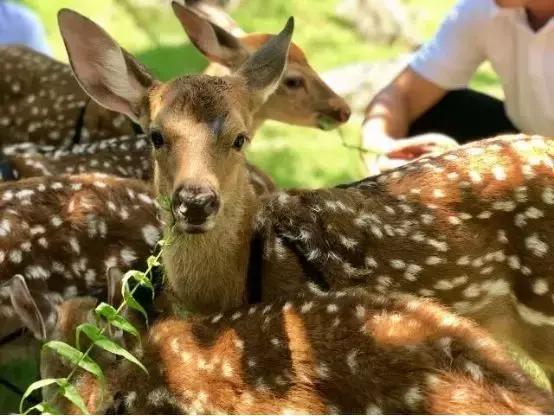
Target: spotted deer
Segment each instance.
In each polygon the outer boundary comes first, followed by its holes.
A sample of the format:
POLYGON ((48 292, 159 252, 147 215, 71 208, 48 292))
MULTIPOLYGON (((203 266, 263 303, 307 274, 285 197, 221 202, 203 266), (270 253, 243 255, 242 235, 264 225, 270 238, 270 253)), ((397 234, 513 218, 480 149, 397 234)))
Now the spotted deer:
MULTIPOLYGON (((534 384, 491 337, 468 320, 454 315, 433 302, 412 297, 387 297, 371 295, 365 291, 323 292, 313 288, 289 298, 210 316, 160 319, 142 335, 142 345, 133 350, 149 371, 148 377, 132 363, 102 360, 108 388, 101 394, 97 380, 84 374, 75 383, 90 413, 174 414, 188 413, 217 414, 276 414, 281 413, 328 414, 496 414, 551 413, 554 409, 552 396, 534 384)), ((52 321, 56 323, 52 338, 74 343, 75 327, 84 320, 89 321, 96 303, 91 299, 74 298, 63 303, 52 321)), ((45 355, 41 361, 42 377, 65 377, 69 372, 60 372, 59 359, 54 355, 45 355)), ((80 412, 51 394, 49 399, 64 413, 80 412)))
POLYGON ((145 262, 161 235, 161 225, 157 213, 158 209, 149 186, 140 181, 96 174, 34 178, 0 185, 0 285, 0 317, 3 323, 0 329, 0 339, 8 336, 22 327, 20 316, 12 307, 6 282, 17 274, 24 275, 30 290, 55 303, 69 297, 88 295, 104 298, 107 292, 105 274, 110 267, 117 267, 123 270, 145 267, 145 262))
POLYGON ((0 134, 2 145, 25 142, 49 145, 66 145, 83 141, 104 139, 134 132, 132 125, 124 116, 107 110, 90 99, 79 87, 71 73, 69 66, 24 46, 0 46, 0 134))
MULTIPOLYGON (((0 52, 0 136, 4 145, 13 143, 28 142, 60 146, 99 140, 135 133, 140 130, 126 118, 104 108, 86 96, 71 73, 70 67, 30 49, 18 46, 2 46, 0 52)), ((254 116, 250 132, 251 136, 266 119, 273 119, 287 123, 322 128, 334 127, 347 121, 350 115, 349 105, 328 87, 311 67, 300 47, 293 45, 289 57, 289 69, 281 85, 272 98, 265 103, 254 116)), ((181 6, 173 10, 193 42, 210 61, 219 63, 219 71, 236 68, 272 37, 267 34, 251 34, 238 38, 188 8, 181 6)))
POLYGON ((249 112, 277 85, 285 66, 292 24, 253 55, 235 74, 226 77, 188 76, 165 84, 155 80, 136 61, 124 54, 107 33, 87 19, 67 11, 60 14, 60 22, 73 68, 86 90, 102 104, 131 116, 148 132, 154 147, 155 187, 158 195, 171 195, 172 210, 163 214, 167 234, 171 227, 175 243, 163 252, 168 296, 190 310, 209 313, 238 307, 254 293, 255 298, 269 299, 296 292, 307 278, 330 290, 359 284, 379 293, 412 293, 436 298, 458 312, 475 318, 501 340, 516 343, 551 372, 554 366, 552 285, 550 251, 554 243, 552 228, 554 197, 554 139, 523 136, 507 136, 474 143, 440 155, 423 159, 361 182, 330 189, 282 192, 263 201, 255 199, 247 180, 243 150, 248 141, 249 112), (81 48, 80 36, 98 38, 98 42, 81 48), (109 57, 94 48, 99 43, 114 53, 109 57), (103 67, 117 68, 107 78, 103 67))

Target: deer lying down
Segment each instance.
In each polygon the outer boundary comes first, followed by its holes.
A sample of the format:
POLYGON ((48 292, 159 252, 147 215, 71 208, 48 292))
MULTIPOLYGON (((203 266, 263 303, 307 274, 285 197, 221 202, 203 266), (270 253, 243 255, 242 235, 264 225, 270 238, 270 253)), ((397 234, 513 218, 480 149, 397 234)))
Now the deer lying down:
MULTIPOLYGON (((94 141, 133 133, 133 126, 127 118, 105 109, 86 96, 72 75, 69 66, 25 47, 17 46, 1 46, 0 51, 0 133, 3 146, 9 143, 32 142, 37 144, 66 145, 74 143, 94 141)), ((349 105, 331 90, 311 67, 300 47, 293 45, 289 55, 289 68, 279 88, 274 95, 254 116, 251 134, 268 118, 287 123, 320 128, 334 127, 347 121, 350 115, 349 105)), ((234 70, 272 37, 267 34, 247 34, 238 38, 187 8, 181 6, 175 13, 191 40, 210 61, 219 63, 220 71, 234 70)))
POLYGON ((518 345, 550 372, 554 371, 554 262, 550 251, 554 248, 554 138, 506 136, 471 144, 439 156, 418 161, 388 173, 334 190, 290 192, 273 197, 259 217, 266 234, 263 239, 269 268, 274 267, 275 258, 283 255, 281 246, 291 249, 315 279, 332 287, 356 284, 367 286, 379 293, 412 293, 436 298, 456 311, 477 320, 501 340, 518 345))
POLYGON ((173 230, 173 244, 165 249, 163 258, 167 281, 166 295, 189 310, 206 313, 234 309, 245 302, 249 277, 258 282, 260 299, 267 300, 295 293, 308 278, 331 290, 360 284, 380 293, 399 292, 438 297, 440 301, 476 319, 500 339, 515 343, 550 371, 554 371, 554 312, 551 249, 554 245, 554 139, 512 136, 474 143, 436 157, 424 159, 386 173, 342 188, 286 192, 273 196, 274 202, 256 200, 247 179, 244 152, 251 113, 278 84, 285 66, 292 29, 291 24, 252 56, 234 75, 220 78, 193 75, 162 84, 150 75, 129 56, 114 63, 92 44, 83 50, 81 37, 95 36, 118 57, 123 53, 115 41, 91 20, 65 10, 58 19, 75 73, 86 90, 104 105, 133 117, 149 134, 154 147, 155 183, 156 195, 172 195, 171 212, 163 213, 166 234, 173 230), (127 82, 134 80, 127 90, 109 88, 127 82), (115 69, 105 74, 104 67, 115 69))
MULTIPOLYGON (((28 179, 0 185, 0 284, 6 282, 17 274, 22 274, 28 281, 32 292, 39 292, 48 299, 59 302, 64 298, 87 294, 104 298, 106 293, 105 275, 108 267, 118 267, 123 270, 142 267, 161 235, 161 225, 157 215, 157 207, 149 187, 140 181, 97 174, 78 175, 28 179)), ((0 289, 0 339, 22 326, 10 303, 7 289, 3 285, 0 289)))
MULTIPOLYGON (((157 321, 143 337, 142 346, 134 351, 149 371, 148 376, 130 362, 113 361, 106 369, 107 388, 102 397, 96 380, 86 374, 77 381, 77 387, 91 413, 172 414, 176 413, 239 414, 316 413, 377 414, 435 413, 442 414, 486 414, 551 413, 554 409, 552 396, 534 385, 492 338, 468 320, 457 317, 430 301, 407 297, 390 299, 361 292, 322 293, 316 290, 283 300, 207 317, 196 316, 186 319, 170 318, 157 321)), ((74 298, 65 302, 59 309, 55 338, 73 343, 75 327, 91 314, 95 304, 89 300, 74 298)), ((60 360, 56 355, 45 355, 41 364, 42 377, 67 376, 55 362, 60 360)), ((63 413, 79 412, 59 399, 56 404, 63 413)))

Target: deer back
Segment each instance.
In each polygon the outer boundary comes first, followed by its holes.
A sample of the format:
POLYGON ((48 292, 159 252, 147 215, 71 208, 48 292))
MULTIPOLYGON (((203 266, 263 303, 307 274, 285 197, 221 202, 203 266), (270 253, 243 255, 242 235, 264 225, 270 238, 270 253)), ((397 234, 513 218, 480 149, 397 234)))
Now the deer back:
POLYGON ((170 318, 156 323, 144 338, 144 350, 135 351, 149 370, 148 378, 133 364, 125 362, 108 370, 108 391, 105 402, 98 403, 99 387, 93 377, 85 376, 78 382, 79 390, 92 413, 185 413, 266 414, 289 413, 321 414, 432 413, 548 413, 554 408, 551 395, 535 386, 492 338, 469 321, 455 316, 432 302, 408 297, 392 298, 374 297, 364 293, 337 292, 323 295, 300 294, 285 300, 207 317, 195 316, 186 319, 170 318))
POLYGON ((1 46, 0 51, 0 59, 2 71, 0 78, 0 134, 3 144, 26 142, 55 145, 70 144, 81 139, 85 142, 91 140, 98 140, 133 133, 132 125, 124 117, 103 108, 87 97, 78 84, 67 65, 26 47, 20 46, 1 46))

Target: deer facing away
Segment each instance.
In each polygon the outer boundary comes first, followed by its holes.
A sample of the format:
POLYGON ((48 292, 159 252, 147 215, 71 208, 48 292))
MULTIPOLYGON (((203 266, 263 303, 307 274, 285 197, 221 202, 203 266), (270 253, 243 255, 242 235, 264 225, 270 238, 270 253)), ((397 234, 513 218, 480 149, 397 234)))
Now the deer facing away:
POLYGON ((167 275, 167 295, 187 308, 202 312, 226 310, 244 304, 249 266, 257 245, 250 242, 262 234, 261 299, 269 299, 296 292, 307 278, 332 289, 361 284, 377 292, 405 292, 437 297, 444 303, 475 318, 500 338, 521 345, 534 359, 550 370, 554 369, 552 321, 553 314, 550 251, 554 243, 552 227, 554 138, 506 137, 471 144, 436 157, 424 159, 379 176, 340 188, 282 193, 263 203, 255 199, 247 182, 243 150, 253 109, 277 86, 285 65, 291 33, 291 25, 254 54, 234 75, 217 78, 202 76, 183 77, 166 84, 156 81, 105 32, 89 20, 70 12, 60 13, 60 24, 74 71, 87 92, 106 107, 129 115, 149 134, 154 147, 156 193, 172 196, 172 211, 164 215, 165 223, 174 228, 174 244, 164 251, 164 264, 167 275), (93 37, 114 55, 106 56, 92 44, 82 49, 79 37, 93 37), (257 217, 257 231, 252 223, 261 204, 262 210, 257 217), (117 68, 107 76, 102 67, 117 68), (97 72, 84 71, 93 66, 97 72))
MULTIPOLYGON (((365 291, 325 292, 312 288, 288 299, 205 317, 161 319, 143 334, 142 345, 134 350, 149 370, 148 376, 131 363, 112 360, 108 355, 94 358, 103 365, 108 381, 107 391, 101 394, 96 380, 86 375, 80 377, 77 386, 91 413, 208 413, 240 414, 313 413, 379 414, 428 413, 474 413, 478 414, 547 413, 554 411, 554 401, 549 393, 536 387, 492 338, 468 320, 458 317, 432 302, 408 296, 389 298, 371 295, 365 291)), ((72 298, 56 308, 39 308, 25 288, 25 281, 19 275, 11 299, 23 310, 35 312, 26 316, 26 322, 31 328, 44 327, 48 321, 50 338, 74 344, 76 326, 90 321, 96 303, 93 298, 72 298)), ((67 377, 69 368, 54 354, 43 353, 41 364, 42 377, 67 377)), ((52 401, 65 413, 76 412, 59 398, 52 401)))

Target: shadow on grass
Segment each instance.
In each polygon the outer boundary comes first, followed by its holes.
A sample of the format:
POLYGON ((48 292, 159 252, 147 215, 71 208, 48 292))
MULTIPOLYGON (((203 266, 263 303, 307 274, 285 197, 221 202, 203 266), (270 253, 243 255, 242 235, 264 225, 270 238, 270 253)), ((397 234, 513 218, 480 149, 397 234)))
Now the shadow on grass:
POLYGON ((136 54, 137 58, 161 80, 167 80, 180 75, 200 73, 205 69, 208 64, 207 59, 199 53, 193 45, 189 44, 171 46, 163 46, 152 49, 139 52, 136 54))

